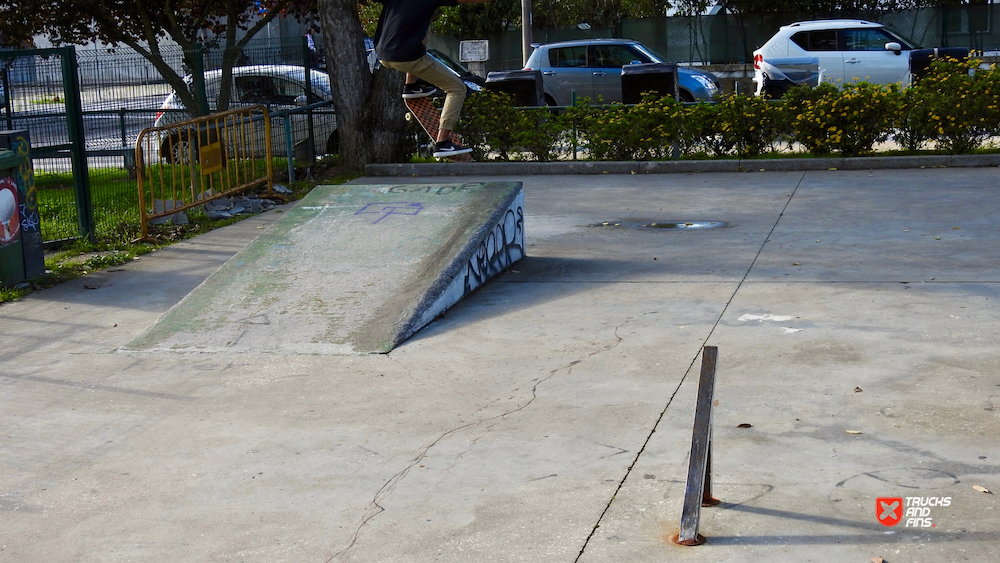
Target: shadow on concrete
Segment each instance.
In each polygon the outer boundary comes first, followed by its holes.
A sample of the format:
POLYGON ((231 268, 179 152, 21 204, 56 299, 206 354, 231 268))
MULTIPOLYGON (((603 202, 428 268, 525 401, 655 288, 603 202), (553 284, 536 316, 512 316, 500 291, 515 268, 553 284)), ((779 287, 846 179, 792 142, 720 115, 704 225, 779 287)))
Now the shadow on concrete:
POLYGON ((211 250, 203 248, 172 248, 158 251, 156 256, 144 259, 151 262, 155 260, 156 268, 147 268, 144 263, 130 263, 101 270, 30 295, 27 299, 48 302, 129 309, 150 312, 165 311, 182 299, 243 247, 234 245, 231 249, 211 250), (177 264, 177 269, 171 268, 171 264, 177 264))
POLYGON ((689 275, 682 278, 665 278, 664 274, 680 273, 682 266, 664 265, 654 269, 633 260, 622 260, 595 258, 541 257, 527 256, 506 271, 469 295, 419 332, 410 337, 407 342, 415 341, 440 331, 452 331, 496 317, 530 309, 537 306, 589 291, 599 286, 618 284, 655 284, 659 285, 709 283, 736 285, 739 281, 715 279, 704 281, 691 280, 689 275))
POLYGON ((118 386, 114 386, 78 381, 73 381, 59 378, 25 375, 5 375, 0 376, 8 379, 33 382, 50 385, 55 385, 91 391, 99 391, 109 393, 132 395, 151 398, 175 400, 180 401, 194 401, 195 397, 169 393, 155 392, 118 386))

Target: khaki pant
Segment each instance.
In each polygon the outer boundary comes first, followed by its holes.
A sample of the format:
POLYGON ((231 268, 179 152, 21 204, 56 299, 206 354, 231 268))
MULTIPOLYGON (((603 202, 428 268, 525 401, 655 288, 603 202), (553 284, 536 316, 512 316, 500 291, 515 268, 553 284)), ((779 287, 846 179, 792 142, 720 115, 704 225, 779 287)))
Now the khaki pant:
POLYGON ((447 67, 437 60, 426 54, 421 58, 414 61, 404 62, 380 61, 385 66, 403 72, 410 73, 442 89, 447 94, 442 110, 439 128, 446 130, 454 130, 459 118, 460 112, 466 96, 466 84, 447 67))

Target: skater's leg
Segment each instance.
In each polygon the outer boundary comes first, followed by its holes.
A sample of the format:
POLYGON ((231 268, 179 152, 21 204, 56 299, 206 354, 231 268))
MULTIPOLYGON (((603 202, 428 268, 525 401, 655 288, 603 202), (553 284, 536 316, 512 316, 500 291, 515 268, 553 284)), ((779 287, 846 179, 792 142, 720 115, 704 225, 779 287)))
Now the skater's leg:
POLYGON ((382 65, 407 73, 406 84, 412 84, 409 80, 421 79, 439 88, 445 92, 446 96, 441 114, 438 140, 446 140, 457 123, 466 95, 466 86, 463 80, 442 63, 428 54, 415 61, 403 62, 382 61, 382 65))
POLYGON ((446 96, 442 110, 438 134, 435 140, 438 145, 435 155, 444 154, 459 154, 471 151, 471 149, 453 145, 450 140, 452 132, 459 119, 460 113, 465 100, 467 87, 463 80, 442 63, 430 56, 426 55, 419 60, 408 62, 389 62, 383 61, 383 65, 407 73, 407 83, 414 76, 439 88, 445 92, 446 96))
POLYGON ((415 75, 421 79, 436 86, 445 92, 446 96, 442 110, 439 130, 438 141, 443 141, 448 139, 458 120, 466 95, 466 86, 463 80, 442 63, 428 54, 413 63, 411 67, 407 68, 408 76, 415 75))

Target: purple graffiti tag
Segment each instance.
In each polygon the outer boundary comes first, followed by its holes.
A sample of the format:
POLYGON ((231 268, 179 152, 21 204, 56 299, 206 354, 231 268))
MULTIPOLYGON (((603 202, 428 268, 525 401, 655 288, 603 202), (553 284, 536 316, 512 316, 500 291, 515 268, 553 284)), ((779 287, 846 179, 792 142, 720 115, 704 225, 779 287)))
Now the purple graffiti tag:
POLYGON ((371 224, 375 224, 391 215, 408 215, 413 216, 418 214, 423 208, 422 203, 400 202, 382 202, 378 203, 370 203, 354 214, 381 214, 382 216, 371 224))

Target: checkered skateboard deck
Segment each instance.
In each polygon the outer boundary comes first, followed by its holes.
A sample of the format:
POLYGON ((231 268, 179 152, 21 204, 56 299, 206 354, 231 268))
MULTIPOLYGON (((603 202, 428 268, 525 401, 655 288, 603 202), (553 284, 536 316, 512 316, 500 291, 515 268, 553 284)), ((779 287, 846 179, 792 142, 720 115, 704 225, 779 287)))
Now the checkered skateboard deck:
MULTIPOLYGON (((440 112, 433 104, 430 97, 423 97, 421 98, 404 98, 405 103, 410 112, 429 136, 432 141, 436 141, 439 130, 440 112)), ((454 162, 472 162, 472 158, 471 153, 464 153, 445 158, 454 162)), ((451 137, 452 142, 461 144, 461 140, 459 136, 452 132, 451 137)))

